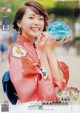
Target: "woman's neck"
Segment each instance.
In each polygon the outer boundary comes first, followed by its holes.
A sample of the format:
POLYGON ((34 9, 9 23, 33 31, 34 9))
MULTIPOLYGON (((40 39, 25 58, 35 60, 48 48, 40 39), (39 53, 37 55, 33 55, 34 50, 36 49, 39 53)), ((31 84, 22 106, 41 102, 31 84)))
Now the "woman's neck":
POLYGON ((23 33, 22 34, 26 39, 27 37, 27 41, 28 39, 33 45, 34 41, 34 38, 23 33))

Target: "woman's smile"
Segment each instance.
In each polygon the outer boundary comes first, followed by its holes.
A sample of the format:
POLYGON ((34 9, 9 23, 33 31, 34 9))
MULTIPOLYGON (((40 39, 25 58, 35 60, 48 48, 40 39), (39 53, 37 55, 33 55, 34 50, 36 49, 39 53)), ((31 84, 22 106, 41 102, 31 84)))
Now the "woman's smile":
POLYGON ((40 32, 40 28, 38 27, 33 27, 29 28, 34 32, 37 32, 35 33, 40 32))

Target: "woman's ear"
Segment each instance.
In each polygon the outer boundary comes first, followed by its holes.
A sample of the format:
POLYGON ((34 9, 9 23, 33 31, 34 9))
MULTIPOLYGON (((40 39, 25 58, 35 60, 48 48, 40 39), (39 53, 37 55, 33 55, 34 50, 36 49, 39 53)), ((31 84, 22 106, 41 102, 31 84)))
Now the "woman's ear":
POLYGON ((21 21, 18 21, 17 24, 18 27, 21 28, 21 21))

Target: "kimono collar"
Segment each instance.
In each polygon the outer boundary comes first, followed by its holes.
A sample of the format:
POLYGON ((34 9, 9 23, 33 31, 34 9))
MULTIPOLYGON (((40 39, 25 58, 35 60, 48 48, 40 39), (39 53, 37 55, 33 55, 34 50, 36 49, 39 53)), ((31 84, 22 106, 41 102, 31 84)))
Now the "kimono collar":
POLYGON ((18 34, 18 36, 17 41, 20 42, 18 41, 25 43, 29 43, 29 44, 34 46, 35 49, 35 43, 32 44, 31 41, 29 41, 26 37, 21 34, 18 34))

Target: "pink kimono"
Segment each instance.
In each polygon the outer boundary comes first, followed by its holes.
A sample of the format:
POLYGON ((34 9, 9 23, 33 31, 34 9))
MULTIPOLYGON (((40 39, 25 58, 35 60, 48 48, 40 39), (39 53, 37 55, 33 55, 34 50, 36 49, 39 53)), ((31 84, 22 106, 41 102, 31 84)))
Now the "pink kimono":
POLYGON ((64 63, 60 62, 58 62, 59 67, 63 74, 63 76, 65 80, 65 82, 61 82, 56 79, 55 78, 53 73, 53 77, 54 83, 52 83, 48 77, 45 79, 42 77, 40 69, 41 68, 40 64, 40 60, 39 59, 35 48, 24 36, 20 35, 18 35, 18 38, 16 43, 11 46, 9 53, 9 62, 10 66, 9 67, 10 77, 13 84, 16 90, 18 97, 21 102, 25 102, 37 100, 40 101, 56 101, 57 97, 56 98, 55 88, 57 87, 62 90, 64 90, 67 84, 69 77, 69 73, 68 68, 64 63))

